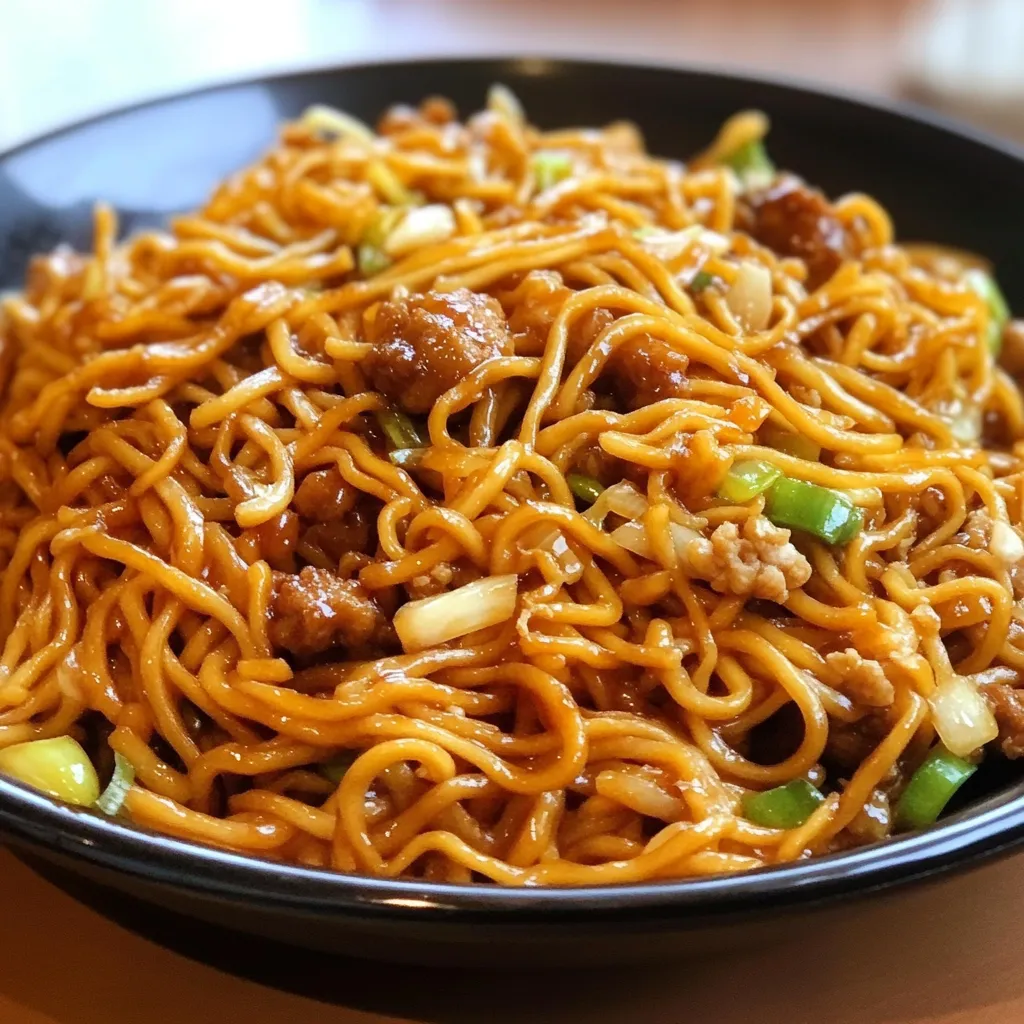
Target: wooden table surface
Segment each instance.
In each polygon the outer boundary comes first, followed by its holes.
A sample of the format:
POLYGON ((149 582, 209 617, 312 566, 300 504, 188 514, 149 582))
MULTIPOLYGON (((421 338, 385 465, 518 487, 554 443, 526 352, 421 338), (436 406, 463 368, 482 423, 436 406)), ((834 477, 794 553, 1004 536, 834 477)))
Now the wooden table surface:
MULTIPOLYGON (((344 966, 335 988, 320 974, 315 988, 331 1004, 284 993, 213 970, 141 939, 82 907, 0 850, 0 1023, 7 1024, 349 1024, 416 1019, 439 1021, 737 1024, 1005 1024, 1024 1021, 1024 858, 1011 859, 930 887, 851 907, 845 916, 786 945, 667 967, 505 979, 439 972, 429 978, 397 968, 344 966), (346 1008, 344 1004, 381 1009, 384 1015, 346 1008), (387 1006, 400 1005, 404 1018, 387 1015, 387 1006)), ((627 4, 604 0, 336 0, 178 0, 164 4, 119 0, 5 0, 0 46, 0 144, 10 143, 59 122, 132 99, 260 70, 419 53, 559 53, 690 61, 794 75, 875 93, 894 93, 899 79, 899 25, 918 0, 631 0, 627 4)), ((298 967, 293 987, 304 984, 298 967)))
MULTIPOLYGON (((1013 1024, 1024 1020, 1024 858, 1009 859, 933 885, 854 904, 785 944, 653 968, 612 968, 587 974, 513 975, 509 977, 346 963, 309 972, 308 985, 331 1004, 284 993, 219 972, 161 948, 97 916, 34 875, 8 853, 0 852, 0 1021, 11 1024, 375 1024, 413 1019, 449 1024, 724 1024, 1013 1024), (380 1008, 382 1015, 346 1007, 380 1008)), ((290 984, 304 986, 302 959, 297 957, 290 984)))

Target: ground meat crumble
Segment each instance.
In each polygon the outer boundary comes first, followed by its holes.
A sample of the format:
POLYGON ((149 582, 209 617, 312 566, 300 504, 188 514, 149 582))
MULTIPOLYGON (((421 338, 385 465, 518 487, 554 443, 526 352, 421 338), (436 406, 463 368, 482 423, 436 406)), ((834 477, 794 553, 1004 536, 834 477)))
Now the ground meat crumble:
POLYGON ((746 596, 782 603, 788 599, 789 590, 803 586, 811 576, 811 567, 807 560, 790 541, 790 531, 774 526, 763 515, 747 518, 741 528, 735 523, 724 523, 717 527, 709 539, 703 538, 693 543, 687 553, 688 568, 693 576, 707 580, 717 592, 746 596))
POLYGON ((893 685, 887 678, 883 668, 879 661, 862 657, 860 653, 852 647, 845 650, 829 653, 826 657, 826 663, 838 672, 839 678, 837 688, 856 703, 873 707, 886 707, 892 704, 895 694, 893 685))
POLYGON ((356 581, 342 579, 330 571, 308 565, 297 574, 274 573, 269 634, 272 646, 300 655, 316 654, 337 646, 359 649, 391 645, 391 627, 382 612, 366 590, 356 581))

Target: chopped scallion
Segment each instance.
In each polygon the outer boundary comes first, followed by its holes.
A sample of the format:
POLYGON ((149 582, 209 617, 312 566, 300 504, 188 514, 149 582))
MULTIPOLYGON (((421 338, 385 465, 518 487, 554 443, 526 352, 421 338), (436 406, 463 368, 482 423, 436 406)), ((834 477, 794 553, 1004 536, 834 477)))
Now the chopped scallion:
POLYGON ((763 426, 759 432, 759 436, 762 444, 775 450, 807 461, 816 462, 820 460, 821 449, 819 445, 803 435, 779 428, 773 424, 769 423, 763 426))
POLYGON ((839 492, 803 481, 781 477, 768 489, 765 512, 769 519, 777 525, 806 531, 834 546, 848 543, 862 528, 862 513, 849 498, 839 492))
POLYGON ((535 182, 539 192, 550 188, 571 175, 572 171, 572 160, 568 153, 553 151, 540 151, 534 154, 532 162, 535 182))
POLYGON ((976 766, 952 754, 940 745, 934 749, 911 777, 897 804, 896 819, 899 825, 906 828, 920 828, 933 824, 954 794, 976 770, 976 766))
POLYGON ((747 793, 742 800, 743 816, 756 824, 771 828, 790 829, 803 825, 814 811, 824 800, 823 795, 805 779, 800 778, 766 791, 747 793))
POLYGON ((335 784, 339 784, 346 773, 359 755, 360 751, 344 750, 339 753, 329 760, 319 765, 319 771, 322 776, 335 784))
POLYGON ((359 271, 365 277, 370 277, 382 272, 390 266, 392 261, 380 248, 364 241, 358 248, 357 258, 359 271))
POLYGON ((395 449, 423 448, 426 443, 417 426, 406 414, 394 409, 384 409, 377 412, 377 418, 391 445, 395 449))
POLYGON ((603 485, 595 478, 586 474, 578 473, 569 473, 566 478, 568 484, 573 493, 581 500, 589 504, 593 504, 604 490, 603 485))
POLYGON ((767 490, 781 475, 781 471, 775 466, 768 462, 760 460, 745 460, 733 464, 719 487, 718 495, 725 500, 736 503, 745 503, 767 490))
POLYGON ((1010 309, 995 278, 981 269, 975 268, 967 272, 965 279, 966 285, 987 303, 989 313, 988 330, 988 344, 993 356, 997 356, 1001 348, 1003 331, 1010 318, 1010 309))
POLYGON ((761 179, 768 179, 775 174, 775 168, 765 149, 762 140, 755 139, 747 142, 724 158, 723 162, 734 170, 741 179, 748 180, 751 176, 761 179))
POLYGON ((109 783, 95 804, 96 808, 106 815, 113 817, 119 813, 135 778, 135 769, 131 762, 119 753, 115 752, 114 759, 114 771, 109 783))
POLYGON ((692 279, 690 283, 690 291, 695 294, 699 293, 711 285, 714 281, 714 276, 704 271, 699 271, 692 279))

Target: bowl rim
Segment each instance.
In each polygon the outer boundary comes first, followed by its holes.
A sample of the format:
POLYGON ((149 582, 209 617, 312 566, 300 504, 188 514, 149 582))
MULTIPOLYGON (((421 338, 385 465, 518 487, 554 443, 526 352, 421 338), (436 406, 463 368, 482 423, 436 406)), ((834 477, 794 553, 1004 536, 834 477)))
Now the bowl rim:
MULTIPOLYGON (((280 863, 160 834, 61 803, 0 775, 0 833, 37 852, 78 860, 146 882, 202 896, 249 900, 258 904, 320 916, 340 914, 434 920, 439 911, 460 916, 498 915, 508 921, 595 919, 594 914, 624 920, 642 915, 646 922, 672 919, 684 911, 695 917, 749 915, 759 907, 779 909, 820 903, 935 877, 1007 854, 1024 842, 1024 781, 955 814, 936 827, 853 850, 735 874, 641 883, 565 887, 516 887, 425 882, 357 875, 280 863)), ((598 71, 661 73, 670 78, 726 81, 751 87, 768 87, 866 116, 900 121, 944 135, 950 144, 972 146, 1009 160, 1024 174, 1024 148, 910 103, 889 101, 779 76, 656 61, 497 55, 335 63, 227 80, 112 108, 36 134, 0 151, 0 163, 51 140, 127 114, 234 89, 384 69, 419 71, 458 67, 490 70, 496 77, 548 77, 598 71)))

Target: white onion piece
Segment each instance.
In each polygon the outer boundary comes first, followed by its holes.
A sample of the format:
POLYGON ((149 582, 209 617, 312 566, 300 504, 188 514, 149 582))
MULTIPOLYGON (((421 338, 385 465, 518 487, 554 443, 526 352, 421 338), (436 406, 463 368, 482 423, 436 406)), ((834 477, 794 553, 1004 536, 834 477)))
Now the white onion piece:
POLYGON ((641 557, 651 559, 652 555, 644 524, 637 521, 632 521, 624 524, 615 529, 610 535, 611 539, 627 550, 641 557))
POLYGON ((990 707, 974 684, 962 676, 957 675, 941 682, 930 699, 936 731, 949 752, 961 757, 970 755, 998 736, 998 725, 990 707))
POLYGON ((950 430, 954 437, 963 444, 974 445, 979 441, 981 435, 982 421, 982 416, 980 408, 974 407, 965 407, 950 418, 950 430))
POLYGON ((517 596, 517 575, 510 574, 481 579, 465 585, 453 591, 410 602, 401 607, 394 615, 394 626, 405 651, 412 652, 441 644, 461 636, 507 621, 514 615, 517 596))
POLYGON ((410 209, 388 236, 382 247, 385 253, 392 257, 397 257, 427 245, 440 243, 452 237, 456 230, 456 220, 451 208, 441 203, 410 209))
POLYGON ((609 488, 604 492, 607 496, 607 506, 610 511, 630 520, 641 518, 647 511, 648 503, 645 497, 631 484, 622 482, 609 488))
POLYGON ((747 261, 740 264, 737 275, 725 296, 726 304, 742 325, 749 331, 759 331, 767 327, 771 316, 772 300, 772 289, 771 274, 768 268, 758 263, 747 261))
POLYGON ((990 552, 1008 566, 1012 566, 1024 559, 1024 543, 1018 533, 1009 523, 997 519, 992 522, 991 536, 989 546, 990 552))
POLYGON ((637 519, 643 516, 648 506, 647 501, 634 485, 625 481, 607 487, 594 502, 582 515, 595 525, 600 526, 610 511, 629 519, 637 519))
POLYGON ((646 230, 639 239, 642 247, 658 258, 666 261, 676 258, 686 251, 699 235, 703 229, 697 224, 678 231, 671 232, 656 228, 646 230))
POLYGON ((552 530, 536 543, 536 549, 549 552, 555 559, 570 582, 577 582, 583 575, 583 565, 567 542, 565 537, 560 530, 552 530))
POLYGON ((495 83, 489 89, 487 95, 487 109, 505 118, 512 123, 521 124, 525 122, 525 113, 521 103, 514 93, 507 87, 500 83, 495 83))
POLYGON ((368 144, 372 143, 376 137, 371 128, 360 120, 344 112, 328 106, 317 104, 306 109, 300 119, 300 124, 312 131, 331 134, 368 144))
MULTIPOLYGON (((641 522, 633 521, 622 525, 610 533, 611 539, 634 554, 652 560, 656 560, 648 538, 645 525, 641 522)), ((701 540, 701 535, 693 530, 676 523, 669 523, 669 529, 677 558, 685 564, 688 553, 692 544, 701 540)))
POLYGON ((681 255, 695 243, 700 243, 707 249, 719 255, 729 250, 730 243, 728 238, 716 232, 707 229, 700 225, 692 225, 686 228, 671 232, 657 227, 645 228, 639 238, 641 245, 659 259, 666 261, 674 259, 681 255))

